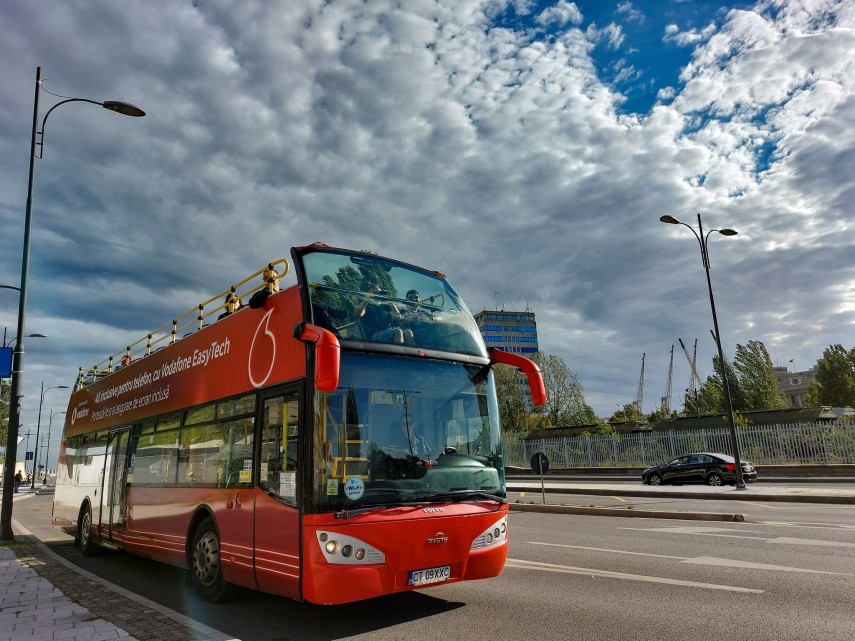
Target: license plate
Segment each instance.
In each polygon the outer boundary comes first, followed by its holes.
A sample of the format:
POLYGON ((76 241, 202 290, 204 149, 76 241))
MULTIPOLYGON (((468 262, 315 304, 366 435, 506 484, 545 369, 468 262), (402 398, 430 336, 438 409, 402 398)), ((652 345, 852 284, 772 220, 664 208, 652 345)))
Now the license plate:
POLYGON ((441 582, 450 578, 451 574, 451 569, 450 565, 420 570, 410 571, 407 585, 415 586, 441 582))

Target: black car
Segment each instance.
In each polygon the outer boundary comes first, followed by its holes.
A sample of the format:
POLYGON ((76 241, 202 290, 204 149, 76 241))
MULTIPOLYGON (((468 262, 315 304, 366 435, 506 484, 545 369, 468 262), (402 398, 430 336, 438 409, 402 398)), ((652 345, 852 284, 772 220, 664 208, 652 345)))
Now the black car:
MULTIPOLYGON (((736 467, 734 457, 725 454, 700 452, 687 454, 676 458, 666 463, 646 469, 642 473, 642 480, 643 484, 658 485, 668 483, 677 484, 695 482, 701 482, 711 486, 717 486, 736 483, 736 467)), ((741 461, 743 479, 747 482, 754 482, 757 478, 757 473, 752 463, 745 461, 741 461)))

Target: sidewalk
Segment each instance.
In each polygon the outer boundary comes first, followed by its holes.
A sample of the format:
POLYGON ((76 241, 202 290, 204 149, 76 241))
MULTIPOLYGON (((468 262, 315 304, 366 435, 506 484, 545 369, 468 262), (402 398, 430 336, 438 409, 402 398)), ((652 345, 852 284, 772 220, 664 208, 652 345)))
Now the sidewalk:
MULTIPOLYGON (((16 540, 12 543, 0 543, 0 641, 103 641, 115 639, 143 641, 239 641, 230 636, 208 627, 185 616, 106 581, 69 563, 54 553, 19 522, 13 519, 13 529, 16 540)), ((35 492, 21 490, 22 496, 15 496, 16 503, 34 496, 35 492)))

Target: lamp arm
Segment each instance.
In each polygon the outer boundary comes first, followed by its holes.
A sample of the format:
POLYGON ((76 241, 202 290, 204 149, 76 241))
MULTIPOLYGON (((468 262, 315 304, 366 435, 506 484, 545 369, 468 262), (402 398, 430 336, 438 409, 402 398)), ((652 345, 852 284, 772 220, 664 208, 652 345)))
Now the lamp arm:
POLYGON ((85 102, 98 105, 103 106, 102 102, 92 100, 83 98, 71 98, 59 102, 51 107, 46 113, 42 120, 41 129, 38 133, 40 138, 37 144, 39 148, 39 153, 37 157, 40 159, 43 157, 43 147, 46 122, 49 116, 57 107, 70 102, 85 102))

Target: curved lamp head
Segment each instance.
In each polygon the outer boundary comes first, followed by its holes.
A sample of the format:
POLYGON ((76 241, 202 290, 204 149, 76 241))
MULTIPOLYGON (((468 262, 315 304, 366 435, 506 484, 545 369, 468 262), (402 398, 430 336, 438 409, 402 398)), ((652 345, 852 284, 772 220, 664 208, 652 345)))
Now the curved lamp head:
POLYGON ((132 104, 119 101, 104 101, 102 104, 103 108, 124 115, 134 117, 141 117, 146 115, 144 111, 132 104))
POLYGON ((664 215, 659 218, 660 222, 670 224, 680 224, 680 221, 673 217, 669 215, 664 215))
POLYGON ((721 235, 728 236, 733 236, 737 235, 738 232, 732 229, 727 228, 725 229, 717 230, 721 235))

